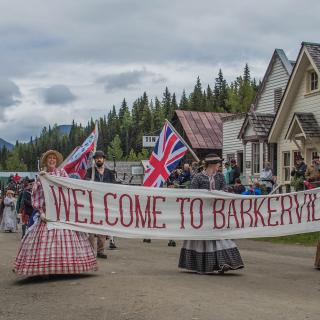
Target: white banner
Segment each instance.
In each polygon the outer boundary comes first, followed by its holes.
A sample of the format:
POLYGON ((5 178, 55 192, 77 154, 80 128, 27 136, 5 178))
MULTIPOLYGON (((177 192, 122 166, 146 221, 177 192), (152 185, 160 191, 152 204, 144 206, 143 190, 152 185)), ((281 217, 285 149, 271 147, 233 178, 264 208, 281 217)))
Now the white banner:
POLYGON ((91 233, 111 235, 128 238, 173 239, 192 239, 196 240, 215 239, 231 239, 269 237, 319 231, 320 227, 319 189, 287 194, 266 196, 245 196, 217 191, 195 190, 139 187, 79 180, 46 175, 40 177, 44 190, 46 205, 46 216, 49 221, 49 227, 69 229, 91 233))

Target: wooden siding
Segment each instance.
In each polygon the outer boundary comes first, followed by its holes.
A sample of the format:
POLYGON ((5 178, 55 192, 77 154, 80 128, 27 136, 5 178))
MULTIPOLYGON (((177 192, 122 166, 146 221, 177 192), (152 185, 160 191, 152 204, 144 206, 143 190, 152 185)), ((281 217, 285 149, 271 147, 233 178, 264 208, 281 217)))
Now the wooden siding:
POLYGON ((283 65, 278 57, 277 57, 270 74, 268 78, 264 89, 257 104, 256 108, 256 112, 263 113, 275 113, 274 106, 274 90, 278 88, 282 88, 282 92, 284 92, 286 86, 289 78, 289 76, 283 65))
MULTIPOLYGON (((320 93, 310 94, 312 95, 306 95, 306 82, 305 71, 312 65, 309 65, 300 75, 297 80, 299 83, 295 96, 290 105, 290 107, 282 121, 277 124, 281 130, 278 139, 279 152, 278 155, 278 181, 283 184, 284 180, 282 169, 282 156, 283 152, 287 151, 291 152, 290 162, 291 169, 293 166, 293 152, 298 150, 296 145, 292 142, 285 140, 285 136, 295 111, 296 112, 312 112, 319 124, 320 122, 320 93)), ((305 156, 308 163, 310 160, 309 153, 313 150, 313 146, 307 144, 308 152, 305 156)), ((289 93, 293 95, 295 93, 289 93)))
MULTIPOLYGON (((240 139, 236 139, 244 120, 244 116, 243 118, 227 121, 223 123, 223 157, 226 161, 228 154, 233 154, 235 159, 238 157, 236 157, 237 151, 243 151, 243 145, 240 139)), ((246 169, 245 161, 251 161, 251 144, 248 143, 246 149, 246 159, 244 159, 244 169, 243 176, 251 175, 251 169, 246 169)))

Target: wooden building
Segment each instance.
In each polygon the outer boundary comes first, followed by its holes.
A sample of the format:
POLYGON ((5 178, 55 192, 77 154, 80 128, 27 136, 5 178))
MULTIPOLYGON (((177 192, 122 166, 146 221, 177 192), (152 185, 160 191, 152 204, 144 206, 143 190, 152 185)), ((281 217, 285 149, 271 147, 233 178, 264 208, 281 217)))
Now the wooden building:
POLYGON ((270 161, 273 167, 273 171, 276 175, 277 167, 277 145, 268 143, 268 136, 278 107, 285 89, 294 64, 291 60, 290 62, 282 49, 275 49, 254 101, 248 113, 235 116, 228 117, 223 120, 223 154, 228 159, 234 157, 238 162, 245 177, 252 179, 259 176, 266 160, 270 161))
POLYGON ((282 184, 290 183, 290 172, 294 165, 296 157, 299 154, 303 156, 307 164, 310 164, 314 156, 319 154, 320 150, 320 89, 319 85, 320 67, 320 44, 314 43, 303 42, 294 67, 270 131, 268 139, 269 143, 273 144, 277 144, 277 157, 278 181, 282 184))
MULTIPOLYGON (((222 117, 229 115, 228 113, 199 112, 196 111, 176 110, 172 122, 173 126, 186 141, 200 159, 204 159, 205 156, 210 153, 215 153, 222 157, 222 144, 223 136, 222 132, 223 128, 222 121, 222 117)), ((193 157, 188 153, 187 158, 186 156, 187 161, 194 161, 193 157)))

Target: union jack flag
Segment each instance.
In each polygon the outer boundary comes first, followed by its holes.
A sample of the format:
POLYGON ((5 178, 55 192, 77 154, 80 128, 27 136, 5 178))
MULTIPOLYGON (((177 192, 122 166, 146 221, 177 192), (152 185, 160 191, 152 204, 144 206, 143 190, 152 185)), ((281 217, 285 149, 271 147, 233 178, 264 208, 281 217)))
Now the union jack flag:
POLYGON ((170 126, 167 122, 166 122, 160 134, 148 163, 144 178, 143 186, 158 187, 162 187, 162 186, 168 178, 170 174, 176 167, 182 158, 188 150, 186 146, 180 139, 174 130, 170 126))

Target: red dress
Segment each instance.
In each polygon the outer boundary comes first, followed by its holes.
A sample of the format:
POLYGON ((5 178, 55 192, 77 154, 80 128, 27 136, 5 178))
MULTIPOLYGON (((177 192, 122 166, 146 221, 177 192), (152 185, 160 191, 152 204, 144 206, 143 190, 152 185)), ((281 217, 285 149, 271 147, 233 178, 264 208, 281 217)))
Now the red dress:
MULTIPOLYGON (((56 274, 74 274, 98 269, 97 268, 97 261, 89 241, 86 233, 79 232, 63 229, 54 229, 48 230, 47 224, 39 219, 35 224, 32 229, 23 239, 17 256, 15 260, 14 267, 15 271, 20 275, 30 276, 56 274)), ((34 185, 32 195, 32 203, 34 208, 45 211, 45 207, 44 196, 42 186, 38 179, 34 185)), ((69 177, 64 169, 57 169, 49 173, 56 176, 69 177)))

